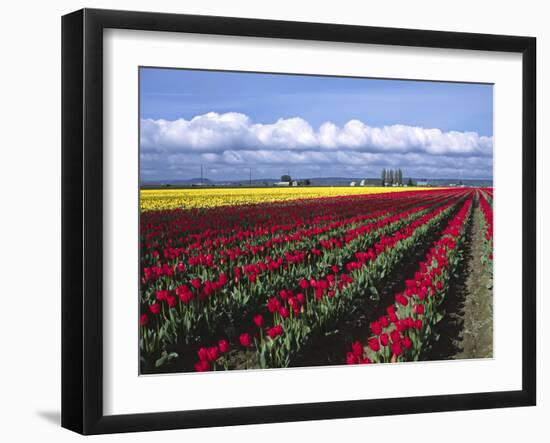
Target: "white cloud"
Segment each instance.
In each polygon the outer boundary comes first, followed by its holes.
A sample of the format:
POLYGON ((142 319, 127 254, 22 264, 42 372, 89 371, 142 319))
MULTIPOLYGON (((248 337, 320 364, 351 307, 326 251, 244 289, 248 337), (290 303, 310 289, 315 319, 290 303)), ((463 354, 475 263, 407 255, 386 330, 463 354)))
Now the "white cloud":
POLYGON ((190 120, 180 119, 172 121, 145 119, 141 120, 141 145, 143 152, 172 153, 204 153, 210 155, 206 160, 213 160, 216 153, 221 154, 228 163, 239 163, 243 161, 242 151, 259 151, 263 157, 267 151, 303 152, 312 150, 321 151, 338 151, 345 158, 350 152, 375 153, 421 153, 436 156, 468 156, 491 157, 493 148, 493 137, 480 136, 474 132, 442 131, 438 129, 407 126, 399 124, 381 127, 372 127, 358 120, 351 120, 341 127, 329 122, 323 123, 317 131, 304 119, 297 117, 279 120, 270 124, 253 123, 249 117, 243 114, 232 112, 221 114, 211 112, 206 114, 197 116, 190 120))
POLYGON ((212 179, 240 179, 248 174, 251 167, 256 178, 275 178, 288 171, 299 177, 338 176, 366 176, 377 177, 382 168, 402 168, 406 174, 415 177, 492 177, 493 138, 480 136, 473 132, 444 131, 401 125, 372 127, 358 120, 352 120, 340 127, 331 122, 323 123, 317 130, 302 118, 281 119, 271 124, 253 123, 248 116, 234 112, 222 114, 211 112, 188 120, 141 120, 141 171, 146 179, 173 179, 199 177, 202 164, 205 174, 212 179))

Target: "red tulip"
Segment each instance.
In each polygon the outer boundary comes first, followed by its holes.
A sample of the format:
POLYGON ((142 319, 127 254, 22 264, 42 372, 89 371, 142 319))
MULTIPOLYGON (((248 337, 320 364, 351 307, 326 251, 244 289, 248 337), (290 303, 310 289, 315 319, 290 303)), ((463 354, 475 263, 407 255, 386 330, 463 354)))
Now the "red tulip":
POLYGON ((176 291, 175 291, 181 301, 186 304, 190 301, 191 301, 193 297, 193 293, 187 286, 183 285, 182 285, 178 287, 177 286, 176 291))
POLYGON ((356 355, 355 356, 352 352, 348 352, 346 355, 346 363, 349 365, 358 364, 359 362, 359 360, 356 355))
POLYGON ((401 355, 402 351, 401 345, 400 342, 394 342, 396 343, 392 343, 391 348, 393 354, 397 356, 401 355))
POLYGON ((227 285, 226 284, 229 282, 227 274, 223 273, 219 276, 218 281, 221 286, 227 285))
POLYGON ((204 360, 201 360, 194 365, 195 371, 200 372, 210 371, 210 366, 209 362, 204 360))
POLYGON ((392 331, 390 335, 391 337, 392 342, 394 342, 395 343, 400 341, 401 339, 401 334, 399 330, 396 329, 392 331))
POLYGON ((221 353, 225 353, 229 352, 230 348, 229 342, 226 340, 223 339, 218 342, 218 346, 219 350, 221 353))
POLYGON ((218 359, 219 355, 219 350, 217 346, 214 346, 207 349, 208 360, 210 361, 214 361, 218 359))
POLYGON ((380 349, 380 344, 378 338, 372 338, 368 340, 368 344, 371 350, 375 352, 378 352, 380 349))
POLYGON ((249 334, 247 333, 242 333, 239 338, 241 345, 245 347, 249 347, 251 344, 251 338, 249 334))
POLYGON ((170 308, 174 308, 176 306, 177 302, 176 297, 172 295, 167 295, 166 300, 167 303, 170 308))
POLYGON ((264 323, 264 319, 262 315, 260 314, 258 314, 253 317, 253 320, 256 326, 260 328, 261 327, 262 327, 264 323))
POLYGON ((280 314, 282 318, 287 318, 289 315, 289 310, 285 307, 283 306, 279 308, 279 314, 280 314))
POLYGON ((283 334, 283 329, 282 325, 277 325, 271 328, 268 328, 267 333, 269 337, 273 339, 283 334))
POLYGON ((404 306, 407 306, 408 304, 408 298, 404 296, 401 294, 397 294, 396 297, 395 296, 397 302, 404 306))
POLYGON ((275 297, 271 297, 268 301, 267 303, 267 307, 269 311, 269 312, 273 313, 279 310, 279 309, 281 305, 280 301, 275 297))
POLYGON ((370 328, 374 335, 380 335, 382 332, 382 328, 380 323, 375 321, 375 322, 370 323, 370 328))
POLYGON ((158 290, 160 291, 156 291, 156 298, 159 302, 160 301, 166 300, 167 296, 169 296, 169 291, 165 290, 158 290))
POLYGON ((234 279, 235 283, 238 283, 240 280, 242 276, 242 271, 240 267, 234 267, 233 271, 234 275, 234 279))
POLYGON ((201 347, 197 352, 198 356, 200 361, 209 361, 209 355, 208 348, 204 347, 201 347))
POLYGON ((201 286, 202 282, 200 278, 196 277, 197 278, 193 278, 191 281, 192 286, 196 289, 199 289, 201 286))
POLYGON ((357 356, 362 358, 363 354, 363 346, 360 341, 356 341, 352 343, 352 350, 353 354, 357 356))

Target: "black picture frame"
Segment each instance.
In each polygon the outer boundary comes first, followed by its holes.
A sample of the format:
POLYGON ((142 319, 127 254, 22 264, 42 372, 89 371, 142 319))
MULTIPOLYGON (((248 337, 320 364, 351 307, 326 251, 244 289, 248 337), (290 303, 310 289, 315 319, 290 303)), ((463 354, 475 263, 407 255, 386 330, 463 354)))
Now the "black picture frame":
POLYGON ((432 31, 207 16, 83 9, 64 16, 62 20, 62 426, 83 434, 94 434, 339 418, 524 406, 536 405, 536 102, 536 38, 527 37, 432 31), (103 415, 102 275, 103 253, 103 182, 103 111, 103 31, 109 28, 308 40, 508 52, 522 54, 523 77, 522 118, 522 193, 523 197, 522 260, 522 390, 512 391, 313 403, 117 415, 103 415))

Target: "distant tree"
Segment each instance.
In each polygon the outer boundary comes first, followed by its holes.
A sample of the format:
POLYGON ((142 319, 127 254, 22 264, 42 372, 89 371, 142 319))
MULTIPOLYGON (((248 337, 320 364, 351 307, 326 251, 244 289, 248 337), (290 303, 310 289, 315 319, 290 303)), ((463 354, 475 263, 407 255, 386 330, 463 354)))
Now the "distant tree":
POLYGON ((388 181, 390 186, 392 186, 394 183, 394 172, 393 170, 389 170, 389 179, 388 181))
POLYGON ((386 180, 386 178, 387 172, 385 168, 383 168, 381 174, 381 186, 385 186, 386 180))
POLYGON ((305 185, 308 186, 311 184, 310 180, 308 179, 307 178, 304 182, 305 185))
POLYGON ((407 184, 409 186, 414 186, 412 179, 412 178, 409 177, 407 184))
POLYGON ((281 176, 281 181, 284 182, 291 182, 292 180, 290 175, 286 174, 281 176))
POLYGON ((397 171, 397 177, 396 182, 398 185, 402 185, 403 183, 403 178, 402 171, 403 170, 399 169, 397 171))

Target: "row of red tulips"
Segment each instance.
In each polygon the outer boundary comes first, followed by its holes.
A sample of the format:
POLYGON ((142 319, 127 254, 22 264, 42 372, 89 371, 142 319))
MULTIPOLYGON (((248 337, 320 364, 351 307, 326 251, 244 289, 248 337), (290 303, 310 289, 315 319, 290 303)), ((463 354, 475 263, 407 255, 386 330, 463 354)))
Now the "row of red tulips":
POLYGON ((450 280, 458 264, 459 252, 465 236, 465 229, 471 214, 472 196, 471 194, 460 210, 441 233, 440 237, 423 260, 412 278, 406 280, 405 289, 395 295, 395 302, 387 308, 387 313, 370 324, 370 335, 365 342, 355 341, 352 345, 352 349, 347 353, 346 360, 348 364, 357 364, 408 361, 418 360, 421 356, 423 348, 429 343, 434 325, 440 321, 443 316, 440 307, 448 290, 450 280))
POLYGON ((493 209, 487 198, 485 192, 487 192, 492 202, 492 192, 480 191, 478 193, 481 212, 481 220, 484 230, 484 239, 482 261, 489 269, 492 274, 493 254, 493 209))

